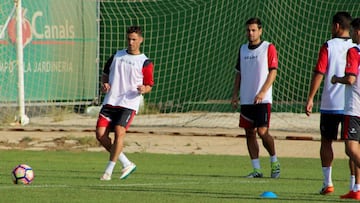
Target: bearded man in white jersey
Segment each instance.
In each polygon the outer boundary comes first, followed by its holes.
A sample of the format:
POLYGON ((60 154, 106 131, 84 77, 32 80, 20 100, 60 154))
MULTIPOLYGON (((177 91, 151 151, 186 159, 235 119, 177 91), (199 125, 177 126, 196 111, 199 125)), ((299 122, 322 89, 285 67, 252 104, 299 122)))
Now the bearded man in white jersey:
POLYGON ((239 127, 245 129, 246 138, 248 150, 253 168, 252 172, 245 177, 251 178, 259 178, 264 177, 260 167, 259 152, 259 146, 257 140, 257 135, 261 138, 263 145, 270 155, 271 170, 270 174, 271 178, 280 178, 280 165, 275 152, 275 146, 273 137, 269 133, 269 128, 272 98, 272 85, 276 78, 278 65, 277 51, 274 45, 266 41, 261 40, 262 30, 262 24, 260 18, 252 18, 246 21, 246 28, 248 43, 241 45, 239 52, 239 57, 236 68, 232 100, 232 105, 234 109, 238 109, 239 96, 240 91, 240 112, 239 127))
POLYGON ((355 177, 356 175, 356 180, 354 185, 347 194, 340 196, 340 198, 353 199, 360 200, 360 141, 360 18, 356 18, 351 22, 352 32, 352 38, 357 45, 349 49, 347 53, 346 62, 345 75, 341 77, 334 75, 330 81, 334 84, 338 83, 345 84, 345 92, 344 131, 345 147, 346 153, 349 157, 356 164, 355 177))
POLYGON ((102 91, 106 94, 104 99, 102 108, 99 114, 96 127, 96 138, 106 150, 110 152, 109 160, 104 173, 99 180, 110 180, 117 160, 121 162, 123 167, 120 179, 125 179, 136 169, 136 165, 130 161, 128 159, 123 152, 123 145, 126 132, 139 108, 142 94, 150 93, 154 84, 153 77, 153 64, 140 50, 141 43, 143 42, 142 29, 138 26, 130 26, 127 31, 127 39, 128 45, 127 49, 119 50, 109 58, 104 68, 102 76, 102 91), (114 130, 114 140, 112 141, 108 134, 114 130))
MULTIPOLYGON (((345 86, 341 84, 331 84, 331 77, 335 74, 340 76, 344 75, 344 71, 346 62, 346 53, 348 49, 354 45, 350 37, 350 24, 352 19, 350 14, 346 12, 338 12, 333 16, 331 30, 332 38, 322 45, 319 52, 318 61, 313 73, 309 94, 305 108, 305 112, 307 116, 310 116, 313 106, 313 100, 320 86, 324 77, 324 83, 321 97, 320 112, 320 127, 321 139, 320 154, 323 176, 323 184, 319 193, 325 195, 334 192, 334 187, 332 179, 332 164, 334 157, 332 145, 333 140, 337 140, 339 124, 343 128, 345 93, 345 86)), ((350 189, 353 185, 355 180, 353 162, 349 159, 350 174, 350 189)))

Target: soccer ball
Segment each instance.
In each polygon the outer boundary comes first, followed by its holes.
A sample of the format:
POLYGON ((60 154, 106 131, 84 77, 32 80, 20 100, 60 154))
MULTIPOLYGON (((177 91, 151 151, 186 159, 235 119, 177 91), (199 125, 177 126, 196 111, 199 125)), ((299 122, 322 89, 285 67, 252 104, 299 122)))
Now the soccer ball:
POLYGON ((34 173, 32 168, 28 165, 24 164, 20 164, 13 169, 11 173, 14 184, 22 184, 26 185, 31 183, 33 181, 34 177, 34 173))

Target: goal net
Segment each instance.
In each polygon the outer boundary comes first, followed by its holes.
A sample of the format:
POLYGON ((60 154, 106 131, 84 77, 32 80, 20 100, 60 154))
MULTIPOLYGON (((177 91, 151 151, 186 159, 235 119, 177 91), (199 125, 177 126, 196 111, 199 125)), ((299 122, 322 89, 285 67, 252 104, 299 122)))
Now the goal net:
POLYGON ((235 0, 221 1, 214 0, 182 1, 112 1, 102 0, 101 5, 102 28, 100 54, 101 64, 117 49, 126 46, 124 33, 127 26, 134 24, 143 25, 145 32, 145 41, 143 45, 143 50, 155 63, 155 78, 156 84, 153 92, 146 97, 146 102, 154 105, 162 112, 180 112, 197 111, 226 112, 231 111, 230 102, 233 87, 234 69, 240 44, 246 42, 246 36, 244 23, 249 17, 257 16, 262 19, 264 26, 263 39, 273 42, 277 46, 279 57, 279 73, 274 86, 274 111, 289 112, 302 112, 307 95, 312 71, 315 65, 319 48, 330 36, 330 24, 332 15, 339 10, 345 10, 357 17, 360 13, 358 6, 358 1, 339 1, 335 0, 325 1, 314 0, 284 1, 239 1, 235 0))
MULTIPOLYGON (((126 46, 126 39, 124 34, 127 26, 136 24, 143 26, 145 39, 143 46, 143 52, 155 62, 155 85, 151 94, 145 96, 145 111, 151 113, 154 109, 160 113, 175 113, 198 112, 205 117, 210 113, 229 113, 234 112, 229 104, 232 94, 234 75, 234 69, 237 59, 239 46, 246 41, 245 21, 251 17, 257 16, 263 20, 263 39, 274 43, 277 48, 279 57, 279 71, 273 90, 274 97, 273 108, 274 112, 302 113, 307 97, 313 68, 315 67, 320 46, 331 37, 330 28, 332 16, 339 11, 347 11, 354 17, 360 16, 359 0, 330 0, 326 1, 316 0, 255 1, 251 0, 199 0, 195 1, 183 0, 176 1, 164 0, 160 1, 152 0, 127 0, 120 1, 102 0, 100 6, 101 15, 100 52, 100 65, 102 66, 106 60, 115 50, 126 46)), ((220 116, 216 125, 223 126, 230 121, 220 116)), ((314 112, 318 111, 319 106, 320 92, 315 99, 314 112)), ((209 126, 215 125, 211 122, 209 126)))

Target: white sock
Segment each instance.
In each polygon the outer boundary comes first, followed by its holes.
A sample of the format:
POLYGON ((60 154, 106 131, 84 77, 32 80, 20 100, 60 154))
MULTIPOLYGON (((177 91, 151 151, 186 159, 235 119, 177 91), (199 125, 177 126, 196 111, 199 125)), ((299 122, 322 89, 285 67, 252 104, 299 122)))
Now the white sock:
POLYGON ((118 159, 119 159, 119 160, 122 164, 123 168, 124 168, 130 165, 131 163, 129 159, 127 158, 123 152, 121 152, 118 159))
POLYGON ((277 156, 275 155, 271 156, 270 155, 270 159, 271 163, 279 161, 277 159, 277 156))
POLYGON ((252 161, 251 159, 252 165, 254 169, 260 169, 260 163, 259 159, 252 159, 252 161))
POLYGON ((353 191, 356 192, 360 190, 360 184, 355 184, 353 188, 353 191))
POLYGON ((113 170, 116 164, 116 162, 109 161, 106 167, 105 172, 106 173, 110 175, 112 175, 113 170))
POLYGON ((355 175, 351 175, 350 178, 350 187, 349 185, 350 189, 351 190, 354 188, 355 184, 355 175))
POLYGON ((331 166, 329 167, 322 167, 323 174, 324 178, 324 184, 327 186, 332 186, 332 168, 331 166))

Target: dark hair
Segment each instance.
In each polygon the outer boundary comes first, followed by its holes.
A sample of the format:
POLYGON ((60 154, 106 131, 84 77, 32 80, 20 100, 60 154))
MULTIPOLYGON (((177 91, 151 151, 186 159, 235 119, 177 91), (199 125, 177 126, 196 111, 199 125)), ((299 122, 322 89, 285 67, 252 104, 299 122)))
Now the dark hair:
POLYGON ((257 24, 259 29, 262 28, 262 24, 260 19, 256 17, 252 17, 254 18, 251 18, 246 21, 246 25, 255 24, 257 24))
POLYGON ((355 18, 351 23, 351 25, 354 30, 360 30, 360 18, 355 18))
POLYGON ((350 24, 352 20, 352 19, 351 15, 347 12, 341 11, 343 12, 337 12, 333 17, 332 22, 333 24, 337 24, 337 22, 340 26, 340 28, 345 29, 350 29, 350 24))
POLYGON ((142 36, 142 30, 140 26, 130 26, 127 30, 127 34, 136 33, 141 36, 142 36))

